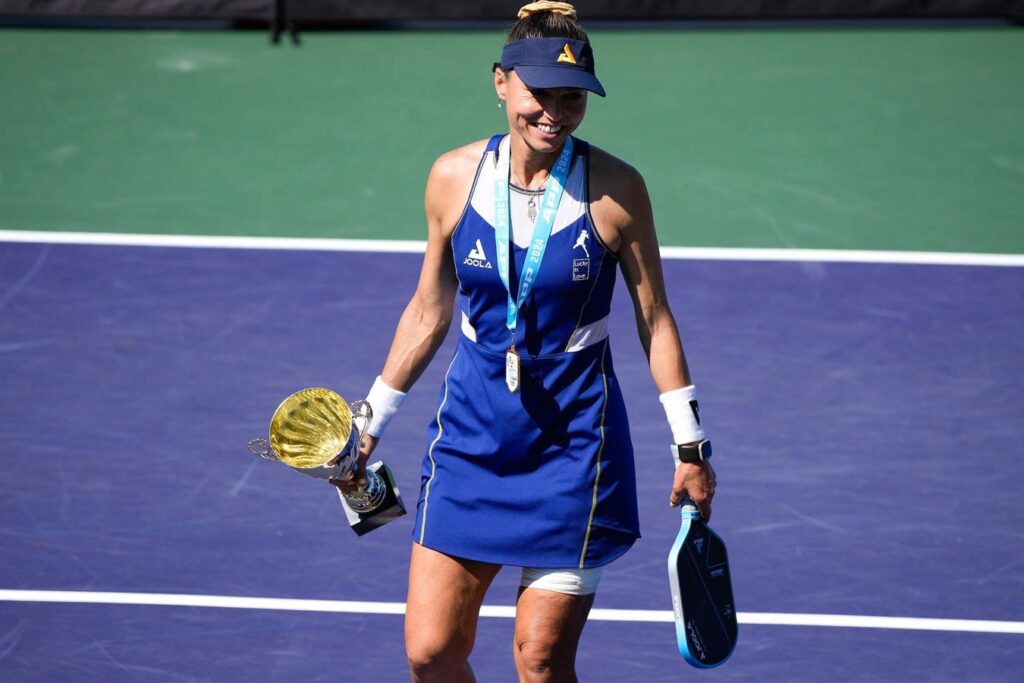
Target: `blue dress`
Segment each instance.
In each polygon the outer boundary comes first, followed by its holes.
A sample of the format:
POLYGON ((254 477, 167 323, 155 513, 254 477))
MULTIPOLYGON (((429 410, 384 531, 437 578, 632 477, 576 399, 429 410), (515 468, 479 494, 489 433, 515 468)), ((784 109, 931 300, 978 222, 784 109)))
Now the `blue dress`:
MULTIPOLYGON (((633 454, 625 408, 613 369, 607 334, 607 324, 618 259, 604 246, 593 225, 587 202, 588 144, 576 140, 574 157, 538 277, 520 316, 515 341, 521 359, 520 388, 514 395, 505 386, 505 356, 511 338, 505 322, 507 295, 496 268, 493 186, 497 155, 509 153, 507 137, 495 136, 489 143, 479 165, 470 198, 450 240, 460 288, 461 335, 441 388, 437 412, 430 424, 413 537, 416 542, 449 555, 496 564, 553 568, 587 568, 605 565, 626 552, 639 536, 633 454)), ((525 245, 514 244, 510 283, 516 293, 526 254, 525 245)))

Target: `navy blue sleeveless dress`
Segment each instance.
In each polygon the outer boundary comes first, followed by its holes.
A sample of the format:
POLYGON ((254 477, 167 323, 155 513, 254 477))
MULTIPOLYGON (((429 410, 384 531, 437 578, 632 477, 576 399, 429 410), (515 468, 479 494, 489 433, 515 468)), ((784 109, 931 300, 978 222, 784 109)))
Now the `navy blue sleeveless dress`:
MULTIPOLYGON (((496 135, 489 143, 479 165, 470 198, 450 241, 460 287, 461 335, 441 388, 437 412, 430 424, 413 537, 416 542, 449 555, 497 564, 549 568, 587 568, 605 565, 627 551, 639 536, 633 454, 624 403, 614 374, 607 335, 607 324, 618 259, 604 247, 589 214, 587 195, 588 144, 579 140, 538 278, 520 315, 515 342, 521 361, 521 387, 511 394, 505 384, 505 354, 511 338, 505 321, 507 294, 496 268, 493 189, 497 155, 508 153, 508 139, 496 135)), ((526 255, 525 245, 514 244, 510 281, 515 293, 526 255)))

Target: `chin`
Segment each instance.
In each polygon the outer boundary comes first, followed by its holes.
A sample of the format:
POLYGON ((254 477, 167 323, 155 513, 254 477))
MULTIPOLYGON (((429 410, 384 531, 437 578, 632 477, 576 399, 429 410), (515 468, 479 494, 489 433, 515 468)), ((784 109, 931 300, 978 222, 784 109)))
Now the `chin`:
POLYGON ((553 135, 541 133, 536 128, 531 128, 529 138, 536 148, 551 151, 555 150, 562 146, 571 134, 572 130, 565 126, 559 133, 553 135))

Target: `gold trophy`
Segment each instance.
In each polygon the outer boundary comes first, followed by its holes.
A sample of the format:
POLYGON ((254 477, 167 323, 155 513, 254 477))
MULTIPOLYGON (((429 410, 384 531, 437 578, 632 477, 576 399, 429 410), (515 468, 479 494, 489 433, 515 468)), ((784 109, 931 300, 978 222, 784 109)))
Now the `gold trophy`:
MULTIPOLYGON (((249 451, 266 459, 280 461, 297 471, 317 479, 351 481, 357 464, 360 443, 372 420, 372 411, 368 403, 360 400, 349 405, 339 394, 324 388, 306 388, 286 398, 276 410, 270 422, 269 439, 253 439, 248 444, 249 451)), ((365 482, 360 482, 355 491, 348 494, 336 488, 351 528, 360 536, 405 514, 405 508, 391 470, 381 460, 366 468, 365 482)))

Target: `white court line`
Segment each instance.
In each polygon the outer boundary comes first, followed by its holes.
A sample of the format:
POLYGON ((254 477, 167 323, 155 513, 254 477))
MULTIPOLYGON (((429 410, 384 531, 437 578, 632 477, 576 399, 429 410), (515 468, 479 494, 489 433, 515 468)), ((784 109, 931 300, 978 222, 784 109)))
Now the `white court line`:
MULTIPOLYGON (((248 249, 403 253, 424 253, 426 242, 411 240, 391 240, 175 235, 31 231, 0 230, 0 242, 10 242, 123 246, 248 249)), ((685 247, 662 246, 661 253, 664 259, 817 262, 839 262, 1024 267, 1024 255, 1014 254, 812 249, 685 247)))
POLYGON ((108 233, 21 231, 0 230, 0 241, 36 243, 118 246, 243 249, 408 253, 424 253, 426 241, 396 240, 265 237, 108 233))
MULTIPOLYGON (((405 603, 273 598, 233 596, 173 594, 0 589, 0 601, 17 602, 165 606, 223 608, 389 615, 405 614, 405 603)), ((740 624, 860 628, 1024 634, 1024 622, 1004 621, 815 614, 739 612, 737 616, 740 624)), ((591 611, 590 619, 600 621, 673 623, 673 613, 668 610, 632 610, 596 608, 591 611)), ((513 618, 515 607, 484 605, 479 613, 484 617, 513 618)))

